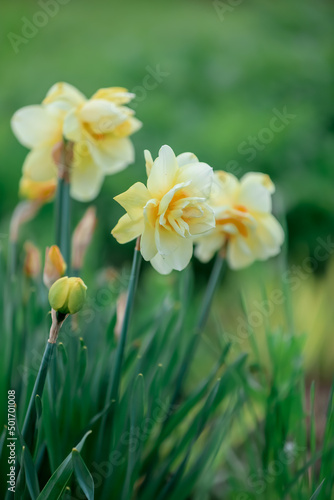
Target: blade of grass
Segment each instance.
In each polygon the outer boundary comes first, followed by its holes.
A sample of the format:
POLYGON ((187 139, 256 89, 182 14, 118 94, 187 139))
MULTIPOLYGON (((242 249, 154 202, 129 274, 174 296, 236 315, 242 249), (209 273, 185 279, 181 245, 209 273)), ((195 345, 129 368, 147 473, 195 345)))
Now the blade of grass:
MULTIPOLYGON (((53 474, 36 500, 58 500, 58 499, 64 490, 73 472, 72 450, 71 452, 61 464, 53 474)), ((74 448, 80 452, 89 434, 91 434, 91 431, 88 431, 77 445, 77 446, 74 448)))
POLYGON ((94 482, 91 474, 84 461, 81 456, 80 452, 75 448, 72 451, 72 456, 74 472, 76 478, 80 487, 86 496, 88 500, 94 500, 94 482))

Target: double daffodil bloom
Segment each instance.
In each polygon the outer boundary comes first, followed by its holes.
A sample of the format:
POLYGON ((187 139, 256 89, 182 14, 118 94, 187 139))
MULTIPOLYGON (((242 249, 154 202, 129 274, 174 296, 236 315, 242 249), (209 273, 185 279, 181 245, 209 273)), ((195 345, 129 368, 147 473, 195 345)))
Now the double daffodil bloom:
POLYGON ((71 183, 71 196, 80 201, 88 201, 94 199, 100 191, 105 175, 116 173, 124 168, 134 161, 134 150, 129 136, 141 127, 141 122, 133 116, 134 112, 123 105, 132 99, 134 95, 119 87, 99 90, 91 99, 87 100, 85 96, 74 87, 66 83, 56 83, 48 92, 42 104, 38 106, 28 106, 16 112, 12 119, 12 128, 19 141, 31 150, 26 159, 23 168, 23 174, 33 180, 39 182, 57 178, 57 167, 53 153, 55 147, 64 137, 74 143, 73 158, 70 175, 71 183))
POLYGON ((125 243, 141 236, 141 252, 144 259, 151 262, 152 266, 162 274, 168 274, 174 269, 179 271, 185 268, 191 259, 193 251, 193 238, 206 232, 215 227, 215 219, 213 211, 207 204, 207 199, 210 194, 213 172, 209 165, 199 162, 195 155, 187 152, 176 157, 172 149, 168 146, 164 146, 160 149, 158 158, 154 162, 149 152, 145 151, 146 165, 148 175, 147 186, 139 182, 133 185, 129 190, 114 199, 128 212, 119 221, 112 233, 119 243, 125 243))
POLYGON ((83 95, 79 96, 65 91, 61 84, 57 84, 49 92, 45 100, 50 105, 55 105, 63 109, 70 108, 64 120, 63 133, 66 138, 74 143, 73 154, 73 166, 71 178, 71 196, 80 201, 88 201, 94 199, 100 191, 105 175, 117 173, 125 168, 134 161, 134 148, 129 136, 141 128, 141 122, 134 117, 134 111, 125 106, 135 95, 120 87, 101 89, 88 100, 83 95), (75 97, 75 105, 71 107, 75 97))
POLYGON ((278 254, 284 239, 284 233, 282 227, 271 213, 272 207, 271 195, 275 192, 275 187, 268 175, 257 173, 249 173, 243 176, 240 182, 234 175, 221 171, 216 171, 209 202, 214 211, 216 220, 216 227, 203 237, 197 238, 195 254, 201 262, 207 262, 226 245, 226 257, 230 267, 234 269, 242 268, 249 265, 256 260, 265 260, 278 254))

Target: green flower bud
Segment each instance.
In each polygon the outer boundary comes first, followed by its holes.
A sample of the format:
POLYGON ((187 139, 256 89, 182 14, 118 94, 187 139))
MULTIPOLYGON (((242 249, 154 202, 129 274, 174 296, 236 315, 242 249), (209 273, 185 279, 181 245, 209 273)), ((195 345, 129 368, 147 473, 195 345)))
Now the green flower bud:
POLYGON ((49 291, 49 303, 54 310, 63 314, 75 314, 82 308, 86 298, 86 293, 87 287, 81 279, 77 277, 64 277, 57 280, 51 287, 49 291))

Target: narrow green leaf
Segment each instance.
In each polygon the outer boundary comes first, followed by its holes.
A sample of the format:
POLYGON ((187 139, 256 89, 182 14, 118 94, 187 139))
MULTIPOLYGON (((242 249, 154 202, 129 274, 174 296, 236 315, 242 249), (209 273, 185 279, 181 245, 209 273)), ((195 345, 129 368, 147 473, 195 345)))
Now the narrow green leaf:
POLYGON ((78 385, 80 386, 83 380, 86 371, 87 363, 87 348, 84 344, 80 349, 79 356, 79 360, 78 379, 78 385))
MULTIPOLYGON (((145 403, 145 391, 144 378, 142 374, 139 374, 136 379, 133 388, 130 415, 130 436, 134 433, 136 437, 136 431, 141 428, 142 423, 144 419, 145 403)), ((132 451, 133 441, 130 437, 129 441, 129 445, 128 464, 125 481, 122 494, 122 499, 126 500, 131 497, 131 494, 136 477, 138 473, 140 462, 139 464, 139 459, 143 445, 143 439, 138 439, 138 448, 132 451)))
POLYGON ((318 497, 322 489, 325 479, 326 478, 324 478, 319 485, 315 491, 312 495, 310 499, 311 500, 316 500, 318 497))
POLYGON ((66 486, 66 488, 64 490, 63 494, 61 498, 63 500, 73 500, 72 493, 70 487, 66 486))
POLYGON ((60 341, 57 345, 57 349, 59 354, 60 354, 61 360, 65 368, 65 365, 66 367, 68 361, 68 357, 66 349, 63 343, 61 342, 60 341))
POLYGON ((30 494, 32 500, 36 500, 40 492, 37 474, 31 455, 29 449, 23 446, 22 449, 22 456, 21 460, 24 465, 24 469, 27 487, 30 494))
POLYGON ((61 457, 60 440, 59 434, 58 423, 56 419, 56 414, 54 410, 54 401, 52 398, 51 381, 49 376, 47 380, 48 385, 48 389, 45 393, 43 399, 43 417, 42 421, 48 453, 51 468, 51 472, 54 472, 61 461, 61 457))
POLYGON ((42 415, 42 403, 40 395, 37 394, 35 398, 36 411, 37 417, 37 422, 38 422, 42 415))
POLYGON ((15 498, 22 499, 24 498, 26 487, 25 472, 24 467, 25 463, 24 460, 24 456, 26 449, 25 445, 24 447, 23 445, 21 452, 21 464, 20 472, 18 475, 15 488, 15 498))
POLYGON ((88 500, 94 500, 94 482, 90 472, 87 467, 78 450, 75 447, 72 451, 72 456, 74 472, 79 485, 82 490, 86 496, 88 500))
MULTIPOLYGON (((38 500, 58 500, 58 499, 64 490, 73 472, 72 451, 61 464, 53 474, 38 497, 38 500)), ((89 430, 75 448, 80 452, 84 444, 86 439, 91 432, 89 430)))
POLYGON ((22 447, 21 464, 22 468, 19 474, 23 476, 23 472, 24 470, 26 480, 26 484, 32 500, 34 500, 39 496, 40 491, 37 473, 30 451, 26 444, 16 420, 16 430, 20 443, 22 447))

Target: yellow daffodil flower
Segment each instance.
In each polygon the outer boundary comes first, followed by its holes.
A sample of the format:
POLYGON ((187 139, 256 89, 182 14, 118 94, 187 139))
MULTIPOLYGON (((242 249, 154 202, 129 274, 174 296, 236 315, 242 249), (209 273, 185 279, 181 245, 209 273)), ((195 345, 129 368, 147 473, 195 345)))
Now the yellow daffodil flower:
POLYGON ((209 203, 214 210, 216 221, 216 227, 204 236, 196 239, 197 246, 194 254, 203 262, 209 261, 216 252, 220 250, 226 245, 226 257, 230 267, 234 269, 242 268, 249 265, 255 260, 265 260, 278 254, 284 239, 284 233, 282 227, 271 213, 272 207, 271 195, 275 192, 275 187, 268 175, 257 173, 248 173, 239 181, 234 175, 221 171, 216 170, 209 203))
POLYGON ((135 96, 124 89, 117 87, 99 90, 89 101, 84 95, 71 85, 60 82, 51 87, 41 105, 27 106, 17 111, 14 115, 11 122, 13 132, 21 143, 30 149, 23 166, 23 175, 34 181, 41 182, 57 179, 58 174, 54 151, 64 137, 74 143, 70 176, 71 184, 71 196, 80 201, 89 201, 97 196, 101 188, 105 175, 116 173, 134 161, 134 151, 132 143, 128 137, 141 127, 141 122, 133 116, 134 112, 123 105, 131 100, 135 96))
POLYGON ((64 124, 64 136, 75 143, 74 152, 80 156, 84 150, 83 156, 90 155, 96 165, 101 168, 104 175, 112 174, 124 169, 128 165, 134 161, 134 149, 129 136, 141 128, 141 122, 134 117, 134 111, 123 105, 130 101, 135 95, 130 93, 125 89, 117 88, 101 89, 88 100, 84 100, 76 107, 71 110, 66 117, 64 124))
POLYGON ((46 181, 57 177, 57 169, 53 159, 52 153, 54 146, 62 140, 63 136, 63 125, 66 114, 79 100, 85 98, 73 85, 65 84, 57 84, 50 89, 46 98, 41 105, 33 105, 24 107, 17 111, 12 118, 11 122, 12 130, 20 143, 31 150, 27 156, 23 166, 23 174, 31 179, 35 181, 46 181), (50 94, 53 95, 57 86, 61 86, 63 93, 67 95, 67 107, 59 102, 49 99, 50 94))
POLYGON ((158 158, 154 162, 149 152, 145 151, 146 167, 148 175, 147 186, 139 182, 134 184, 128 191, 114 198, 127 212, 119 221, 112 233, 119 243, 125 243, 141 235, 141 252, 144 259, 151 262, 152 266, 162 274, 169 274, 173 269, 180 270, 185 268, 191 259, 193 251, 193 238, 206 232, 215 227, 215 220, 213 211, 208 205, 206 200, 210 194, 213 172, 209 165, 199 162, 195 155, 187 152, 176 157, 172 149, 165 145, 160 149, 158 158))

